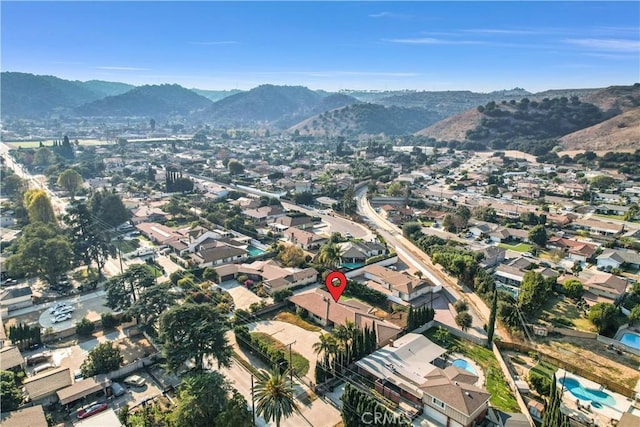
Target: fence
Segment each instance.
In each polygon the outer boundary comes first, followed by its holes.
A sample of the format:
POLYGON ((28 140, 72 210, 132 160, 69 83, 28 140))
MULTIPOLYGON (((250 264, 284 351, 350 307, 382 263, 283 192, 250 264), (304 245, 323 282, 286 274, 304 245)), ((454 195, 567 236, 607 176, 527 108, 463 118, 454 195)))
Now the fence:
MULTIPOLYGON (((368 264, 373 265, 387 266, 395 264, 399 261, 397 256, 392 256, 392 257, 384 259, 380 261, 374 263, 368 264)), ((364 269, 369 265, 357 269, 349 271, 350 272, 345 273, 345 276, 350 279, 351 278, 356 277, 364 273, 364 269)))
POLYGON ((131 363, 124 366, 117 370, 109 372, 106 376, 111 380, 118 378, 124 377, 147 366, 152 365, 160 359, 160 353, 155 353, 142 359, 137 360, 131 363))
POLYGON ((573 364, 561 359, 540 352, 535 348, 525 344, 512 342, 496 341, 495 344, 501 350, 509 350, 527 354, 532 352, 537 354, 541 360, 552 364, 573 373, 600 384, 612 391, 630 398, 635 397, 635 392, 631 389, 622 384, 613 380, 602 377, 582 367, 573 364))
POLYGON ((420 334, 434 327, 441 327, 447 330, 453 335, 458 337, 472 342, 478 345, 483 346, 487 346, 487 339, 485 338, 472 335, 465 332, 442 323, 436 320, 431 320, 431 321, 416 329, 409 332, 420 334))
POLYGON ((492 350, 507 380, 510 387, 514 393, 519 406, 522 412, 525 416, 529 422, 529 426, 533 427, 536 425, 521 394, 517 386, 513 377, 510 373, 511 372, 502 355, 498 347, 494 345, 492 346, 492 350))

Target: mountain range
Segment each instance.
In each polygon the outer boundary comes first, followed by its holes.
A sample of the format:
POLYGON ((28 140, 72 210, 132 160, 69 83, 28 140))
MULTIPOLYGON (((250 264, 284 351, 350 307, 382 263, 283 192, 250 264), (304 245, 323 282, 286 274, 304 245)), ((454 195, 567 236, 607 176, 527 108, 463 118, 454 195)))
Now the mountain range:
POLYGON ((568 147, 579 147, 583 140, 592 145, 598 140, 607 140, 609 144, 626 146, 638 143, 640 104, 639 85, 613 87, 602 89, 565 89, 533 93, 521 88, 485 93, 466 91, 344 91, 334 93, 297 86, 262 85, 247 91, 189 89, 173 84, 134 86, 122 83, 94 80, 83 82, 17 72, 2 72, 0 76, 0 100, 3 119, 44 119, 53 117, 116 118, 138 117, 170 120, 177 117, 185 123, 202 124, 223 128, 236 127, 242 128, 265 127, 312 135, 353 137, 357 135, 416 135, 439 141, 456 141, 477 146, 496 148, 516 142, 520 144, 530 140, 559 139, 568 147), (525 110, 518 107, 525 97, 530 102, 525 110))

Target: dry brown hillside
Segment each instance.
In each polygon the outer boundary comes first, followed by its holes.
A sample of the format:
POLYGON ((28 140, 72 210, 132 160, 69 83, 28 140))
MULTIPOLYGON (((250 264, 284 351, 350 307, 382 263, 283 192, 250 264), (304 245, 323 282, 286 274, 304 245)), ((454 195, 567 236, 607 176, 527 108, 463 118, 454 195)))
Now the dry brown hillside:
POLYGON ((580 130, 565 136, 560 139, 562 146, 564 150, 590 150, 595 151, 602 150, 613 151, 625 149, 634 149, 640 147, 640 107, 636 107, 610 119, 598 124, 585 129, 580 130))
POLYGON ((613 86, 599 90, 581 99, 582 101, 596 105, 602 110, 606 112, 611 111, 619 113, 620 112, 624 112, 637 107, 640 107, 640 84, 636 84, 631 86, 613 86))
POLYGON ((476 128, 480 121, 481 115, 475 108, 442 120, 428 127, 417 132, 416 135, 424 136, 433 138, 439 141, 447 141, 456 140, 461 141, 466 139, 466 133, 468 130, 476 128))

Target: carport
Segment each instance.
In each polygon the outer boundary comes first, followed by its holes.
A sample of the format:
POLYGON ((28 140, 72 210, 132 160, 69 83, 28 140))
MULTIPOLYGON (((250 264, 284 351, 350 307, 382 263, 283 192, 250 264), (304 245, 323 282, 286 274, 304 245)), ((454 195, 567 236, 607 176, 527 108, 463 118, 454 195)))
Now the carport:
POLYGON ((111 381, 104 375, 97 376, 79 381, 72 385, 57 392, 61 405, 68 405, 73 403, 78 400, 97 392, 102 391, 106 394, 106 388, 111 385, 111 381))

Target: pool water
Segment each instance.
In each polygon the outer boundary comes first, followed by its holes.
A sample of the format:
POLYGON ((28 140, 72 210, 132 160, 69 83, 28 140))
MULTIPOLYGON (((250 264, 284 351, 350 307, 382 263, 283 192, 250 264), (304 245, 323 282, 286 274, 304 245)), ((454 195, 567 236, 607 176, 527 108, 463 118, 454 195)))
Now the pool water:
POLYGON ((363 267, 366 264, 362 263, 342 263, 341 266, 348 269, 353 270, 363 267))
POLYGON ((249 256, 257 256, 261 255, 265 253, 265 251, 253 246, 249 245, 247 248, 247 250, 249 254, 249 256))
POLYGON ((477 376, 478 375, 474 367, 465 360, 463 359, 456 359, 452 361, 452 366, 457 366, 455 367, 461 368, 477 376))
POLYGON ((640 335, 630 332, 626 332, 620 337, 620 342, 630 347, 640 350, 640 335))
POLYGON ((615 399, 607 393, 602 391, 583 387, 580 382, 573 378, 564 378, 560 379, 560 383, 564 385, 564 388, 577 398, 581 400, 594 402, 600 404, 602 404, 613 407, 616 403, 615 399))

